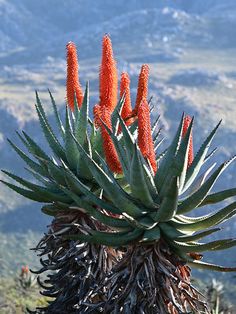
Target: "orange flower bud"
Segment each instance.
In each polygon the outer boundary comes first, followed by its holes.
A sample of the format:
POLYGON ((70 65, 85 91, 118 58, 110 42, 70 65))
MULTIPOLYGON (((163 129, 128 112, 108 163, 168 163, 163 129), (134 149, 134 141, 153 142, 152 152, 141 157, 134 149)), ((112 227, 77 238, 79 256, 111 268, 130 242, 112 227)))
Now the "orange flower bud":
POLYGON ((155 155, 154 145, 152 137, 151 126, 150 115, 150 111, 149 106, 147 101, 144 97, 138 107, 138 144, 141 152, 144 157, 148 159, 151 165, 154 172, 155 174, 157 170, 157 165, 155 155))
MULTIPOLYGON (((192 133, 190 136, 190 141, 188 155, 188 167, 192 164, 194 157, 193 146, 193 142, 192 133)), ((183 125, 182 138, 186 135, 187 131, 192 119, 189 115, 185 116, 183 125)))
POLYGON ((145 65, 142 65, 139 77, 138 86, 137 92, 136 101, 135 107, 133 111, 133 112, 136 116, 138 112, 138 109, 143 99, 147 100, 148 92, 148 85, 149 71, 149 67, 147 64, 143 64, 145 65))
POLYGON ((123 72, 121 75, 120 90, 120 98, 124 95, 125 95, 125 99, 121 114, 121 116, 125 121, 132 113, 131 99, 130 92, 130 80, 129 76, 127 72, 123 72))
POLYGON ((113 56, 112 44, 110 39, 108 35, 103 36, 102 53, 102 57, 100 69, 100 104, 102 108, 106 108, 107 109, 111 112, 113 111, 117 104, 117 95, 118 81, 116 64, 115 60, 113 56))
POLYGON ((94 119, 94 124, 96 128, 100 128, 99 127, 101 124, 101 114, 102 114, 101 110, 101 106, 98 104, 96 104, 93 109, 94 119))
POLYGON ((69 42, 66 47, 67 49, 67 80, 66 84, 67 90, 67 100, 68 104, 72 111, 73 109, 74 111, 74 98, 76 97, 78 105, 80 108, 82 106, 83 98, 83 94, 81 86, 79 82, 78 69, 78 62, 77 55, 76 46, 73 42, 69 42))
POLYGON ((26 264, 26 266, 22 266, 21 269, 21 276, 25 275, 23 274, 28 274, 29 272, 29 268, 26 264))

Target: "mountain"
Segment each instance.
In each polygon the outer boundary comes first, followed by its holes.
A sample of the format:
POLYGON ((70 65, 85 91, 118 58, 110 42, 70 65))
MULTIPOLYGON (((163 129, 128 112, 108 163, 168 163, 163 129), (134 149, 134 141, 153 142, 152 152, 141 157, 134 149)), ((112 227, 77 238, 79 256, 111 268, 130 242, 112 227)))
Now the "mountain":
MULTIPOLYGON (((80 75, 83 86, 88 79, 91 86, 91 106, 98 101, 98 78, 102 35, 108 32, 111 36, 119 70, 127 70, 131 76, 132 98, 134 103, 138 74, 142 63, 149 63, 151 70, 149 96, 153 95, 154 115, 161 114, 162 133, 166 138, 162 147, 167 147, 169 137, 175 130, 180 117, 183 111, 195 116, 194 148, 196 152, 202 140, 218 121, 223 118, 222 127, 213 144, 220 148, 211 161, 219 163, 236 153, 235 143, 236 125, 236 75, 235 64, 236 40, 235 36, 236 18, 236 1, 205 0, 147 1, 135 0, 114 2, 106 0, 95 1, 91 0, 50 0, 32 1, 0 0, 0 148, 1 168, 14 170, 18 175, 26 174, 23 163, 19 161, 7 142, 7 137, 21 145, 15 131, 23 129, 42 145, 45 141, 37 121, 34 106, 34 90, 38 90, 49 115, 51 110, 47 87, 53 92, 58 106, 62 112, 65 104, 65 46, 68 41, 73 40, 78 47, 80 66, 80 75)), ((2 185, 0 189, 0 239, 3 243, 0 247, 0 256, 4 258, 7 266, 0 273, 5 273, 27 262, 27 258, 31 261, 35 261, 33 255, 26 255, 29 247, 35 245, 36 239, 51 220, 40 213, 40 205, 25 200, 2 185), (21 261, 19 251, 25 256, 21 261), (17 258, 13 258, 17 248, 17 258), (8 238, 12 245, 6 244, 8 238)), ((235 187, 235 164, 227 170, 215 189, 235 187)), ((235 233, 236 219, 230 225, 226 224, 224 232, 230 237, 235 233)), ((223 263, 230 264, 235 250, 231 250, 223 257, 219 256, 223 263)))

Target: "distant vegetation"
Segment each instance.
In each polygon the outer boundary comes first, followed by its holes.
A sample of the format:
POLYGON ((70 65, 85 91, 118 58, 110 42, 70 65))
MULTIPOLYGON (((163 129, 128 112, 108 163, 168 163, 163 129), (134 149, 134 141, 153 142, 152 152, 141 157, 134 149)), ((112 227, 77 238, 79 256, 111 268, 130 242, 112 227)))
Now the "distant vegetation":
POLYGON ((27 266, 23 266, 21 270, 13 277, 6 277, 0 279, 0 314, 21 314, 26 313, 27 308, 32 310, 38 307, 47 305, 47 298, 40 295, 39 292, 39 287, 36 280, 35 276, 30 274, 27 266))
MULTIPOLYGON (((36 281, 36 277, 25 272, 24 269, 28 269, 26 265, 19 269, 18 272, 10 277, 0 278, 0 314, 25 314, 27 309, 34 309, 37 307, 44 307, 50 299, 39 294, 40 289, 36 281)), ((213 279, 207 283, 197 280, 195 284, 202 290, 210 305, 212 310, 211 314, 235 314, 236 308, 232 305, 234 300, 229 301, 228 295, 229 289, 232 296, 236 293, 236 286, 225 287, 224 284, 213 279)))

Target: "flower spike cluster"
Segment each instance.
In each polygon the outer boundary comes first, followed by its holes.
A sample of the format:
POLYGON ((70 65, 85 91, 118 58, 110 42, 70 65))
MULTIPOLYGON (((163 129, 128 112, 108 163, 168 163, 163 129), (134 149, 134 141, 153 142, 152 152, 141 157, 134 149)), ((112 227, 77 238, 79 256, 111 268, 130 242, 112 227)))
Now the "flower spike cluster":
POLYGON ((66 84, 67 90, 67 100, 68 104, 72 111, 73 109, 74 111, 74 101, 75 95, 79 107, 83 106, 82 105, 83 98, 83 94, 81 86, 79 81, 78 70, 78 62, 77 55, 76 46, 73 42, 69 42, 66 47, 67 51, 67 80, 66 84))
MULTIPOLYGON (((103 141, 103 148, 107 164, 112 171, 116 173, 122 173, 122 168, 113 142, 101 121, 111 130, 111 114, 117 104, 117 83, 118 85, 116 63, 113 56, 112 44, 108 35, 105 35, 103 39, 102 52, 102 57, 100 71, 100 103, 94 107, 94 122, 96 127, 100 127, 103 141)), ((155 154, 151 131, 151 126, 149 108, 147 101, 148 89, 149 66, 145 63, 141 68, 139 77, 136 101, 135 107, 132 111, 130 92, 130 79, 128 73, 124 72, 121 74, 120 91, 120 98, 125 94, 125 99, 121 114, 121 115, 127 126, 128 126, 134 122, 134 116, 138 116, 139 133, 138 140, 141 152, 145 158, 147 158, 150 163, 154 173, 157 171, 157 165, 155 159, 155 154)), ((119 125, 118 133, 120 133, 121 129, 119 125)))
MULTIPOLYGON (((116 149, 112 140, 106 129, 112 130, 111 121, 111 115, 117 105, 118 83, 118 77, 115 59, 113 53, 112 43, 108 35, 104 35, 102 43, 102 55, 100 69, 99 82, 100 102, 93 107, 94 121, 95 127, 101 129, 102 145, 106 161, 111 171, 115 173, 122 173, 122 169, 116 149)), ((154 145, 152 137, 150 115, 149 105, 147 100, 148 92, 149 65, 143 64, 141 68, 139 76, 136 100, 134 109, 132 109, 130 91, 130 79, 127 72, 121 73, 120 88, 120 98, 125 94, 125 99, 121 113, 121 117, 125 122, 127 126, 131 125, 134 121, 134 117, 138 118, 138 143, 141 153, 149 162, 155 174, 157 170, 157 164, 155 158, 155 154, 154 145)), ((74 110, 74 94, 76 94, 78 104, 81 107, 83 97, 82 90, 79 83, 78 76, 78 64, 76 50, 76 46, 70 42, 67 46, 67 97, 70 108, 74 110)), ((184 136, 188 127, 189 123, 186 117, 183 133, 184 136)), ((193 157, 191 154, 192 148, 192 139, 189 154, 189 165, 191 164, 193 157)), ((119 125, 118 133, 122 132, 119 125)))
POLYGON ((147 100, 143 98, 138 108, 138 144, 140 149, 143 156, 148 159, 152 167, 154 173, 156 173, 157 169, 157 165, 155 155, 154 145, 152 137, 151 126, 150 115, 150 111, 149 106, 147 100))
MULTIPOLYGON (((188 155, 188 167, 190 167, 193 161, 194 156, 193 145, 193 140, 192 135, 191 133, 190 140, 188 155)), ((185 116, 183 125, 182 136, 183 138, 186 135, 187 131, 192 119, 189 115, 185 116)))

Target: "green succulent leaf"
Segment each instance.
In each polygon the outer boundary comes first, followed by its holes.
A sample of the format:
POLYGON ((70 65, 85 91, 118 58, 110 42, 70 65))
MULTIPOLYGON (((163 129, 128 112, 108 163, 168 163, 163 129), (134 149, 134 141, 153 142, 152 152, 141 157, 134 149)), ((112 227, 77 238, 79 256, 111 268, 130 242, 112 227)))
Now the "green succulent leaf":
POLYGON ((195 252, 201 252, 213 250, 222 250, 236 245, 236 241, 232 239, 226 239, 222 240, 218 240, 207 243, 193 243, 187 244, 189 243, 183 243, 176 241, 169 242, 170 245, 176 247, 182 251, 186 253, 195 252))
POLYGON ((46 162, 48 169, 49 174, 51 179, 55 180, 53 181, 61 185, 65 185, 66 183, 64 176, 62 172, 62 167, 59 166, 52 161, 46 161, 46 162))
POLYGON ((184 242, 184 243, 196 241, 202 239, 202 238, 212 234, 216 232, 221 230, 221 228, 215 228, 208 230, 197 233, 193 235, 182 235, 175 238, 177 242, 184 242))
POLYGON ((181 194, 184 185, 188 163, 188 155, 190 143, 192 132, 194 118, 193 117, 186 133, 186 134, 182 140, 174 160, 174 166, 175 170, 174 175, 178 176, 179 178, 179 190, 181 194))
POLYGON ((50 126, 47 120, 45 120, 44 113, 43 114, 40 106, 36 105, 36 109, 39 119, 43 132, 48 143, 50 147, 56 156, 61 159, 66 160, 66 156, 65 152, 63 148, 57 139, 50 126))
POLYGON ((236 156, 235 156, 228 161, 222 164, 209 178, 198 190, 189 197, 182 202, 178 207, 178 211, 177 212, 178 214, 182 214, 188 212, 197 207, 202 203, 211 189, 218 178, 222 173, 236 158, 236 156))
POLYGON ((162 159, 162 161, 157 172, 155 176, 155 183, 158 190, 161 190, 161 188, 166 178, 166 173, 168 172, 169 168, 172 163, 173 159, 178 151, 182 136, 182 131, 184 119, 184 114, 183 114, 177 131, 173 140, 171 144, 168 148, 166 153, 162 159))
POLYGON ((152 125, 152 129, 151 130, 153 136, 154 134, 156 129, 159 121, 160 119, 160 115, 158 115, 156 119, 152 125))
POLYGON ((119 127, 118 128, 119 124, 119 116, 121 113, 125 100, 125 93, 120 99, 116 107, 112 113, 111 116, 112 132, 116 135, 118 131, 119 127))
MULTIPOLYGON (((83 145, 86 139, 87 135, 88 116, 89 108, 89 83, 87 82, 83 100, 81 108, 79 112, 78 117, 75 122, 75 127, 74 134, 76 138, 81 145, 83 145)), ((76 106, 77 108, 79 107, 77 106, 76 106)))
POLYGON ((180 221, 178 222, 188 223, 199 222, 203 220, 210 215, 205 215, 197 217, 191 217, 184 215, 176 215, 173 220, 180 221))
POLYGON ((132 196, 138 199, 147 206, 153 207, 154 203, 147 184, 147 179, 145 179, 145 171, 139 155, 139 152, 137 146, 138 145, 134 145, 130 170, 130 182, 131 192, 132 196))
POLYGON ((141 154, 139 155, 143 166, 144 172, 145 176, 144 174, 145 181, 147 185, 150 195, 151 193, 152 199, 155 199, 158 194, 155 184, 153 174, 152 168, 150 164, 148 159, 147 159, 149 167, 147 164, 142 155, 141 154))
POLYGON ((141 242, 158 241, 160 239, 161 235, 159 226, 155 226, 155 227, 149 230, 146 230, 143 235, 143 240, 142 238, 141 242))
POLYGON ((49 128, 51 132, 53 132, 51 127, 47 118, 47 116, 41 103, 41 101, 39 97, 37 90, 35 93, 36 95, 36 103, 38 108, 40 112, 42 117, 45 121, 48 126, 48 128, 49 128))
POLYGON ((36 158, 40 161, 43 159, 44 160, 50 160, 50 158, 40 147, 26 132, 22 131, 23 134, 26 140, 26 142, 23 138, 19 133, 17 133, 22 142, 24 143, 30 153, 36 158))
MULTIPOLYGON (((186 232, 181 231, 177 229, 170 224, 166 222, 162 223, 164 222, 158 224, 158 225, 160 229, 162 234, 169 239, 176 239, 182 236, 188 235, 189 233, 188 231, 186 232)), ((194 232, 190 232, 191 234, 194 232)))
POLYGON ((3 180, 0 180, 1 182, 17 193, 31 200, 44 203, 47 202, 52 201, 51 198, 49 198, 44 195, 39 194, 35 192, 25 189, 22 188, 12 184, 3 180))
POLYGON ((47 200, 54 201, 60 201, 65 203, 70 202, 70 200, 66 195, 62 194, 60 190, 59 191, 55 185, 55 190, 49 190, 49 189, 32 183, 14 174, 4 170, 1 171, 11 178, 25 187, 32 190, 44 199, 47 198, 47 200))
POLYGON ((55 184, 50 181, 47 177, 42 176, 38 173, 37 173, 31 169, 29 168, 25 168, 25 170, 29 172, 36 180, 44 185, 44 187, 51 189, 54 189, 55 188, 55 184))
POLYGON ((136 134, 137 134, 138 126, 138 121, 139 120, 135 119, 132 124, 128 127, 130 132, 135 139, 136 139, 135 133, 136 134))
POLYGON ((235 246, 236 246, 236 239, 225 239, 224 241, 226 242, 222 242, 222 244, 212 249, 212 251, 216 251, 221 250, 219 251, 231 248, 235 246))
POLYGON ((48 90, 50 97, 53 108, 54 114, 58 128, 61 134, 62 138, 64 138, 65 132, 65 130, 60 117, 55 101, 50 90, 48 90))
POLYGON ((107 226, 109 226, 115 228, 125 229, 127 231, 126 229, 130 229, 131 227, 129 223, 125 220, 121 218, 117 218, 109 216, 103 213, 88 203, 84 197, 78 196, 74 193, 68 189, 64 188, 63 189, 63 190, 66 194, 72 198, 77 205, 83 209, 85 209, 88 214, 92 217, 99 221, 101 223, 107 226))
POLYGON ((88 235, 80 234, 66 236, 65 238, 82 241, 83 242, 87 242, 96 244, 100 244, 108 246, 118 247, 129 244, 133 241, 137 241, 142 235, 143 231, 138 229, 134 229, 133 231, 127 232, 119 232, 113 233, 109 232, 93 231, 91 230, 92 235, 88 235))
POLYGON ((231 188, 233 189, 230 189, 222 191, 208 195, 204 200, 199 206, 199 207, 211 204, 215 204, 225 200, 231 197, 232 197, 236 196, 236 188, 231 188))
POLYGON ((94 157, 95 161, 97 161, 94 153, 97 152, 100 156, 104 157, 103 147, 102 142, 102 138, 100 130, 97 130, 93 124, 92 129, 90 136, 90 140, 92 152, 92 154, 94 157))
POLYGON ((212 171, 213 169, 216 165, 216 163, 215 163, 209 167, 205 172, 198 177, 197 178, 188 190, 188 194, 189 196, 196 192, 203 184, 206 180, 206 179, 212 171))
POLYGON ((181 191, 183 187, 186 175, 187 168, 188 162, 188 154, 191 137, 193 124, 193 119, 192 119, 185 136, 182 140, 181 142, 178 150, 175 157, 173 159, 166 174, 166 178, 160 191, 160 197, 162 197, 166 194, 169 187, 170 178, 174 176, 180 177, 179 178, 179 194, 181 194, 181 191))
POLYGON ((144 217, 139 219, 138 222, 138 228, 149 230, 153 228, 157 225, 157 222, 154 222, 153 219, 152 219, 148 216, 144 216, 144 217))
POLYGON ((224 272, 234 272, 236 271, 236 267, 226 267, 214 264, 212 264, 196 260, 194 261, 189 260, 188 263, 191 266, 200 269, 215 271, 224 272))
MULTIPOLYGON (((80 154, 77 165, 77 171, 76 171, 78 176, 87 180, 93 180, 93 176, 89 169, 89 168, 82 155, 80 154)), ((88 135, 86 135, 86 137, 85 141, 83 145, 83 149, 88 153, 88 155, 92 157, 92 150, 90 141, 88 135)))
POLYGON ((121 214, 121 211, 112 204, 100 198, 91 190, 84 184, 68 169, 66 169, 64 175, 65 173, 65 176, 68 187, 78 195, 82 193, 86 196, 87 196, 87 201, 92 204, 104 209, 114 214, 121 214))
POLYGON ((60 210, 53 205, 48 204, 43 206, 42 205, 41 211, 45 214, 50 216, 54 216, 54 218, 59 211, 60 210))
POLYGON ((157 211, 156 213, 151 214, 152 219, 155 221, 159 221, 161 222, 168 221, 173 217, 175 216, 177 210, 178 202, 179 181, 179 177, 173 177, 170 182, 169 184, 169 188, 161 203, 160 207, 157 211))
POLYGON ((69 115, 69 110, 67 105, 66 110, 66 115, 65 134, 64 139, 65 143, 65 147, 66 157, 68 161, 69 164, 74 171, 75 169, 76 171, 78 162, 80 155, 77 146, 71 135, 72 131, 71 121, 69 115))
POLYGON ((179 230, 188 231, 199 231, 215 226, 224 221, 236 214, 235 207, 236 209, 236 202, 235 202, 231 204, 218 211, 208 215, 200 217, 200 220, 198 217, 198 221, 194 222, 186 223, 171 220, 170 224, 174 227, 179 230))
POLYGON ((186 191, 195 179, 197 176, 204 162, 211 143, 221 123, 221 120, 212 131, 206 139, 201 147, 197 153, 191 165, 188 169, 186 176, 185 185, 183 190, 183 194, 186 191))
POLYGON ((126 147, 127 158, 131 164, 131 153, 135 144, 135 140, 134 140, 133 136, 126 125, 124 121, 118 113, 119 117, 119 120, 122 132, 124 143, 125 149, 126 147))
POLYGON ((160 141, 155 140, 155 136, 154 139, 154 150, 156 154, 157 160, 158 161, 162 158, 163 158, 165 154, 167 151, 167 149, 162 152, 162 153, 158 155, 157 152, 157 151, 159 147, 164 141, 165 139, 163 138, 159 140, 160 141), (158 159, 158 156, 162 156, 160 157, 158 159))
POLYGON ((204 160, 204 164, 214 155, 217 150, 217 147, 215 148, 206 156, 204 160))
POLYGON ((30 158, 19 148, 12 142, 8 139, 8 141, 12 147, 25 163, 32 169, 36 172, 43 176, 46 176, 48 173, 46 169, 41 165, 40 165, 30 158))
POLYGON ((161 153, 160 154, 156 154, 156 162, 159 162, 165 155, 167 151, 167 149, 165 150, 161 153))

